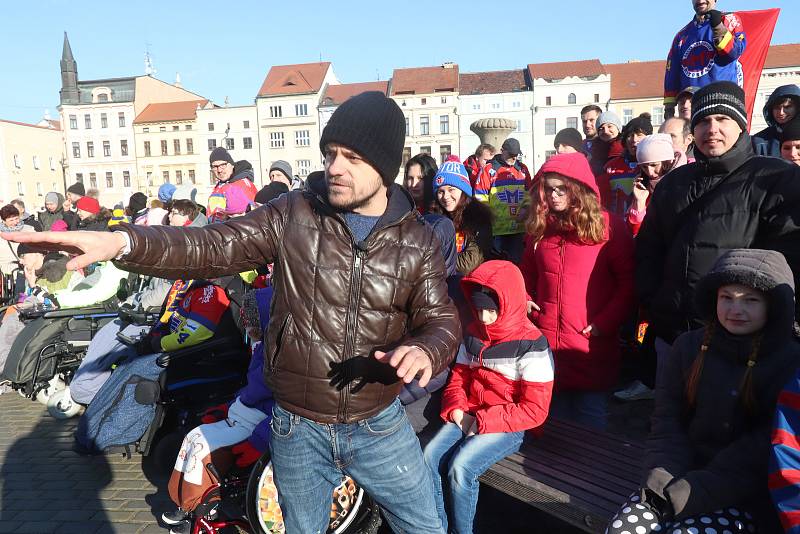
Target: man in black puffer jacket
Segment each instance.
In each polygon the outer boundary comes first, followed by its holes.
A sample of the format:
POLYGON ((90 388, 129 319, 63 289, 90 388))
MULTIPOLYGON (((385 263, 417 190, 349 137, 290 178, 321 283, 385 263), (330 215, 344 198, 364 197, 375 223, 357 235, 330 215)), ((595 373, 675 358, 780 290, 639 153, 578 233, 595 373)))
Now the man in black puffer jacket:
POLYGON ((700 327, 699 316, 691 297, 698 280, 708 272, 720 255, 734 248, 755 248, 776 250, 784 254, 796 273, 800 273, 800 168, 779 159, 755 156, 748 132, 743 90, 731 82, 719 82, 707 86, 695 93, 692 100, 692 128, 695 139, 697 161, 670 172, 655 191, 637 240, 636 255, 636 285, 642 306, 649 312, 650 326, 654 334, 660 369, 672 343, 679 334, 700 327))

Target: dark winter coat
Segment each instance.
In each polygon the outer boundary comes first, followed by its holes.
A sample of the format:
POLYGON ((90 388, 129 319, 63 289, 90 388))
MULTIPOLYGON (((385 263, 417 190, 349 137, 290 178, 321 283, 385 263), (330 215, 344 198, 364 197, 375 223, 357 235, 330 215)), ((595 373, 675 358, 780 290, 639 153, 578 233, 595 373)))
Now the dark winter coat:
POLYGON ((703 326, 692 300, 693 291, 699 279, 707 273, 719 256, 733 248, 757 248, 781 251, 796 273, 800 274, 800 168, 775 158, 754 157, 750 136, 744 132, 735 145, 720 158, 708 158, 697 150, 697 161, 673 170, 654 192, 636 242, 636 283, 640 302, 649 313, 650 325, 656 335, 671 343, 679 334, 703 326))
POLYGON ((456 248, 458 252, 457 265, 457 271, 463 275, 468 274, 485 261, 490 260, 493 246, 492 221, 492 214, 488 207, 476 200, 470 199, 463 213, 461 228, 456 228, 456 248))
POLYGON ((36 232, 40 232, 44 229, 35 215, 30 214, 28 217, 22 218, 21 216, 21 223, 29 226, 33 228, 36 232))
POLYGON ((42 230, 47 231, 51 229, 53 223, 59 220, 64 220, 69 230, 73 230, 77 229, 78 223, 77 215, 71 211, 64 211, 62 205, 64 201, 64 197, 60 193, 56 193, 58 196, 58 209, 54 212, 50 212, 46 210, 39 212, 38 217, 39 222, 42 226, 42 230))
POLYGON ((778 101, 790 96, 794 100, 796 112, 800 113, 800 87, 792 84, 782 86, 775 89, 767 101, 763 109, 763 114, 768 127, 753 136, 752 141, 756 155, 765 156, 781 157, 780 150, 781 144, 780 137, 782 131, 781 126, 777 124, 772 114, 772 108, 778 101))
POLYGON ((87 218, 83 220, 79 220, 76 229, 84 231, 108 231, 108 223, 110 219, 102 210, 99 214, 87 218))
POLYGON ((277 402, 292 413, 323 423, 352 423, 374 416, 394 401, 403 385, 392 367, 378 362, 373 355, 376 350, 386 351, 403 344, 419 347, 431 360, 434 375, 445 369, 454 356, 461 335, 456 310, 448 296, 442 255, 431 229, 420 219, 410 196, 401 186, 390 186, 387 208, 366 240, 356 242, 342 215, 327 202, 327 187, 323 179, 309 181, 305 191, 292 191, 240 217, 203 228, 142 227, 123 224, 114 227, 129 234, 133 249, 119 262, 126 270, 168 277, 204 278, 243 272, 275 262, 272 282, 275 288, 269 326, 263 340, 267 350, 264 377, 277 402))
POLYGON ((792 273, 782 256, 774 251, 736 249, 723 256, 710 274, 702 279, 697 289, 698 308, 715 330, 705 354, 694 406, 688 406, 686 391, 687 377, 704 341, 705 330, 695 330, 681 335, 677 340, 658 380, 651 433, 648 439, 646 487, 671 502, 678 520, 733 505, 753 511, 767 510, 760 520, 769 523, 775 519, 768 506, 767 481, 771 429, 778 393, 800 361, 800 345, 793 335, 794 313, 794 282, 792 273), (723 329, 716 318, 717 289, 732 282, 765 291, 768 299, 768 324, 761 332, 759 348, 752 371, 753 411, 745 407, 739 392, 753 349, 755 336, 735 336, 723 329))

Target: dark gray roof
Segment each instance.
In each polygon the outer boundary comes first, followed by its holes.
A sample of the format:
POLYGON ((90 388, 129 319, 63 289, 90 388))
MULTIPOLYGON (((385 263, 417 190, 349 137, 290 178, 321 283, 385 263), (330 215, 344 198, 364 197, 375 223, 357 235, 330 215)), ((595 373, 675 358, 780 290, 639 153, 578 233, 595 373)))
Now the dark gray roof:
POLYGON ((85 104, 92 103, 92 91, 98 87, 108 87, 111 91, 111 100, 114 102, 133 102, 135 97, 135 91, 136 77, 119 78, 92 80, 78 80, 78 88, 80 97, 79 104, 85 104))

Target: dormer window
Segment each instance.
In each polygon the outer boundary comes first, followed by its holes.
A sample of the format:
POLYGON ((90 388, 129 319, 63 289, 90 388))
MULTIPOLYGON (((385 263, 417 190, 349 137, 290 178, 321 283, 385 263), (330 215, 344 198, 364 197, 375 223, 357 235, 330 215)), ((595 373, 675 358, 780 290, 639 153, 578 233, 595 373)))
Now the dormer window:
POLYGON ((106 87, 98 87, 92 90, 92 103, 105 103, 112 102, 112 97, 110 88, 106 87))

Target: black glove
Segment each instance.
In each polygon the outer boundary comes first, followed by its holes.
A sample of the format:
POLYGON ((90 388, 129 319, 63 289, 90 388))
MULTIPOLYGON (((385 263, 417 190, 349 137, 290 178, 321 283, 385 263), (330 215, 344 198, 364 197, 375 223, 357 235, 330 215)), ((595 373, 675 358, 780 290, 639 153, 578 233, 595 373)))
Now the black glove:
POLYGON ((163 352, 160 341, 160 336, 144 335, 134 346, 134 347, 138 355, 142 355, 153 354, 163 352))
POLYGON ((723 13, 718 10, 712 10, 707 13, 709 18, 710 24, 712 28, 715 28, 721 24, 723 19, 723 13))

